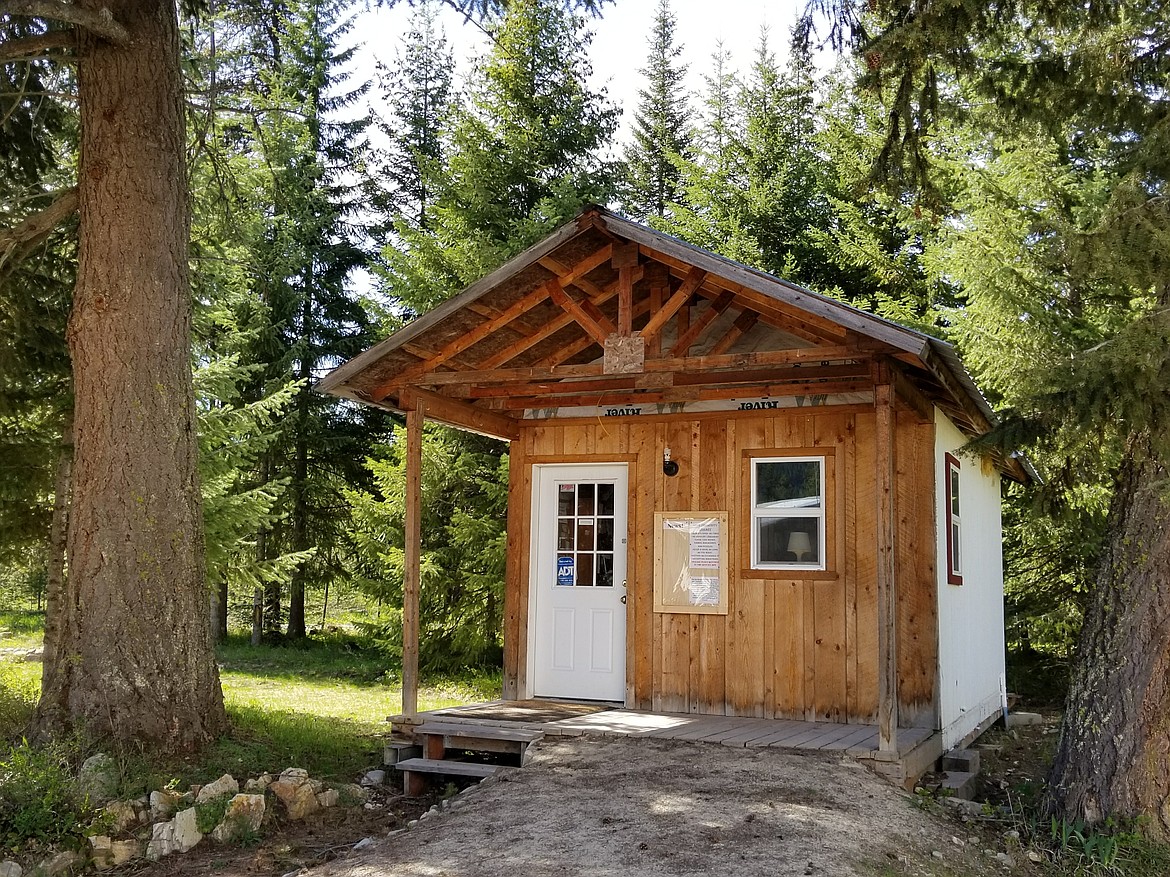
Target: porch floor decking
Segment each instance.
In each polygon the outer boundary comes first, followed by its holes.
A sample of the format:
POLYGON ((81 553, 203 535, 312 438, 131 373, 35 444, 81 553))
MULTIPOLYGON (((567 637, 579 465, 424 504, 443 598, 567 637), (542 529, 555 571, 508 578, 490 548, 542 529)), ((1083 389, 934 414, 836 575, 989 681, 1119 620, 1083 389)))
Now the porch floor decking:
MULTIPOLYGON (((499 701, 490 703, 442 709, 420 714, 414 721, 407 722, 405 717, 395 717, 395 724, 403 730, 419 721, 438 720, 444 723, 465 723, 471 725, 493 725, 540 731, 547 737, 589 735, 607 737, 624 737, 703 742, 733 747, 756 748, 770 747, 843 753, 858 758, 883 758, 878 751, 878 728, 873 725, 655 712, 551 701, 499 701)), ((938 732, 924 728, 899 728, 897 735, 897 756, 890 752, 885 758, 900 760, 938 732)))

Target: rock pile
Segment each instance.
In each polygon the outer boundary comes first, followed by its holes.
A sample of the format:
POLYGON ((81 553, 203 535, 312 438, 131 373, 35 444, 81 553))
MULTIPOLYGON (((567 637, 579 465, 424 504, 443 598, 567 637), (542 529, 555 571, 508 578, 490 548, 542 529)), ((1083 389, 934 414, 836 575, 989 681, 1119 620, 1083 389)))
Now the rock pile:
POLYGON ((56 853, 26 872, 19 863, 11 860, 0 861, 0 877, 62 877, 80 872, 90 865, 98 871, 106 871, 142 858, 155 861, 172 854, 187 852, 208 837, 219 843, 237 842, 260 834, 266 820, 277 814, 294 821, 343 803, 358 807, 366 802, 370 792, 358 784, 331 786, 310 777, 307 770, 289 767, 278 776, 267 774, 245 780, 242 793, 239 782, 229 773, 204 786, 194 786, 184 793, 164 788, 132 800, 111 800, 113 787, 107 782, 114 761, 107 756, 94 756, 84 764, 78 778, 79 788, 93 801, 105 804, 94 825, 101 832, 89 837, 89 857, 71 852, 56 853))

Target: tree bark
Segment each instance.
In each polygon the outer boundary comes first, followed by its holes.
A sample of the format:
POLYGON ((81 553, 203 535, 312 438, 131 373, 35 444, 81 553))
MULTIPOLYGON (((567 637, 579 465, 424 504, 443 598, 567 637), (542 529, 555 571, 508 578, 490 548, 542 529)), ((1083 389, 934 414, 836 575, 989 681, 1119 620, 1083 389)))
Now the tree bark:
POLYGON ((73 500, 69 524, 69 572, 64 593, 67 609, 59 620, 61 657, 46 679, 38 709, 38 727, 45 734, 83 723, 92 732, 166 751, 193 750, 220 734, 226 723, 208 619, 190 355, 190 295, 187 259, 189 220, 179 42, 175 5, 167 0, 117 0, 107 8, 131 35, 124 45, 113 45, 85 32, 80 38, 78 77, 81 136, 79 162, 80 245, 77 283, 68 333, 75 383, 73 500))
POLYGON ((65 562, 67 547, 67 533, 72 477, 72 467, 74 450, 72 416, 68 416, 63 427, 54 482, 54 500, 46 562, 47 575, 45 592, 46 616, 43 642, 42 687, 46 687, 61 662, 61 630, 68 607, 65 597, 65 562))
POLYGON ((1130 821, 1144 815, 1146 831, 1155 838, 1170 839, 1170 495, 1167 491, 1168 470, 1146 433, 1131 436, 1111 507, 1111 537, 1086 616, 1058 746, 1049 780, 1048 809, 1051 815, 1096 826, 1110 816, 1130 821))

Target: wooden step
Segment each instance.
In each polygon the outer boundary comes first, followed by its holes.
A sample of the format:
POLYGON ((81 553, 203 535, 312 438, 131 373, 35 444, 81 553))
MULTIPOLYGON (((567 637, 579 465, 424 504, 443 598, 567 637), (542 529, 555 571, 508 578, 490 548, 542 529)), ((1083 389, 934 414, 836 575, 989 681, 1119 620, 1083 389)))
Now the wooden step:
POLYGON ((468 723, 428 722, 414 730, 415 736, 422 739, 423 757, 433 760, 441 760, 449 749, 518 755, 523 765, 528 745, 542 738, 543 732, 517 728, 507 728, 468 723))
POLYGON ((441 735, 451 738, 469 738, 530 743, 540 739, 543 735, 542 731, 456 722, 428 722, 414 729, 416 734, 433 735, 441 735))
POLYGON ((482 779, 512 768, 488 764, 450 760, 423 758, 410 758, 396 763, 394 768, 403 772, 404 794, 410 797, 416 797, 424 794, 426 786, 424 774, 475 777, 482 779))

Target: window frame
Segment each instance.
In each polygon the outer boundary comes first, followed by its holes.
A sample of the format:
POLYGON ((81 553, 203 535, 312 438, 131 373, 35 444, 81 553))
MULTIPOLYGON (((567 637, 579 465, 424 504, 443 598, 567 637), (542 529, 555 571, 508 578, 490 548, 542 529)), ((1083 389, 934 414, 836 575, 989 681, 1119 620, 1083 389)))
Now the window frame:
POLYGON ((944 515, 946 526, 946 548, 947 582, 952 585, 963 585, 962 567, 963 555, 961 542, 962 522, 962 510, 961 465, 959 459, 950 453, 944 453, 944 460, 944 515))
POLYGON ((753 577, 769 576, 799 579, 814 576, 836 576, 832 571, 833 545, 830 515, 834 494, 830 461, 834 458, 831 449, 773 449, 745 452, 747 501, 745 505, 745 520, 748 537, 745 541, 744 565, 753 577), (812 462, 819 464, 820 506, 815 513, 782 514, 759 507, 756 502, 757 463, 812 462), (774 518, 813 518, 817 520, 820 560, 814 563, 795 561, 760 561, 757 522, 761 517, 774 518))

